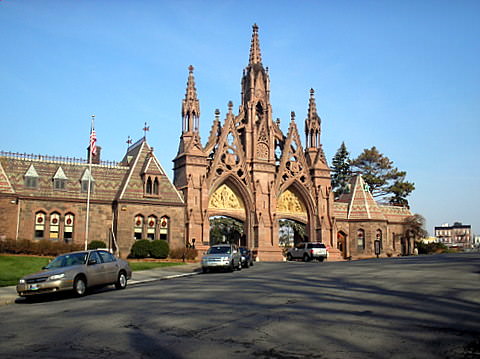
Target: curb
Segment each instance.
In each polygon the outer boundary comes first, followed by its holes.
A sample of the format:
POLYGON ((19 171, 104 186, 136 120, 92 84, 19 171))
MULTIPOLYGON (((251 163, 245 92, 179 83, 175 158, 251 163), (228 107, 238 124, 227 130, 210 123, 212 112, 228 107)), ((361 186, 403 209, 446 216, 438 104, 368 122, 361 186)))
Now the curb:
POLYGON ((183 277, 191 276, 200 274, 200 272, 193 272, 191 273, 187 273, 171 275, 163 277, 156 278, 152 278, 141 280, 130 280, 129 283, 130 286, 135 285, 153 282, 155 281, 159 281, 173 279, 183 277))

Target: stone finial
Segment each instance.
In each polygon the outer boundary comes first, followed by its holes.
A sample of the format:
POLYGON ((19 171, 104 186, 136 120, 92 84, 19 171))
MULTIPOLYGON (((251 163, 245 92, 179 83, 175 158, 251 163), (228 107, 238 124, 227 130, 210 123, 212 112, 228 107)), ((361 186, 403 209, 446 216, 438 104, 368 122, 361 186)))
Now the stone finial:
POLYGON ((262 61, 261 56, 259 40, 258 35, 258 28, 257 24, 252 25, 253 31, 251 43, 249 61, 249 65, 257 64, 261 64, 262 61))
POLYGON ((232 113, 233 107, 233 103, 234 102, 230 101, 228 103, 228 112, 231 113, 232 113))
POLYGON ((317 114, 316 104, 314 94, 315 91, 312 87, 310 90, 310 95, 308 113, 308 119, 311 120, 317 120, 318 115, 317 114))
POLYGON ((293 111, 291 111, 291 121, 294 122, 295 120, 295 112, 293 111))

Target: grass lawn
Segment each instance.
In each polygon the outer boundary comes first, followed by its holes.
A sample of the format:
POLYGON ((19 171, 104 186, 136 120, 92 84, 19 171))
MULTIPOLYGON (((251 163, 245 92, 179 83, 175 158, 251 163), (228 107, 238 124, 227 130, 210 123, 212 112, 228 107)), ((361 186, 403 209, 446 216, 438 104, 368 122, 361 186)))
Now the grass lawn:
POLYGON ((133 272, 134 271, 138 271, 151 269, 161 267, 166 267, 171 266, 182 265, 186 263, 178 262, 137 262, 129 261, 129 264, 133 272))
MULTIPOLYGON (((39 271, 44 266, 48 263, 51 257, 20 256, 6 255, 0 255, 0 287, 11 286, 16 285, 19 279, 25 275, 39 271)), ((128 263, 133 271, 138 271, 161 267, 180 265, 185 264, 181 262, 144 262, 132 261, 128 263)))
POLYGON ((19 256, 0 255, 0 287, 16 285, 19 279, 26 274, 33 273, 38 271, 50 261, 50 257, 19 256))

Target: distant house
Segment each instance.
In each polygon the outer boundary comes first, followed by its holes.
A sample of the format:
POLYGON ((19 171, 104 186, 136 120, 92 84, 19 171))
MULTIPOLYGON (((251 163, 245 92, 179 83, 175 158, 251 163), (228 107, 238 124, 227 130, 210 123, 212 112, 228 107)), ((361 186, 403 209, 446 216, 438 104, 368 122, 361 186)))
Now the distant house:
POLYGON ((440 226, 436 226, 434 229, 435 236, 438 240, 439 243, 442 243, 449 247, 471 248, 472 242, 472 238, 471 225, 465 225, 460 222, 456 222, 452 225, 444 224, 440 226))

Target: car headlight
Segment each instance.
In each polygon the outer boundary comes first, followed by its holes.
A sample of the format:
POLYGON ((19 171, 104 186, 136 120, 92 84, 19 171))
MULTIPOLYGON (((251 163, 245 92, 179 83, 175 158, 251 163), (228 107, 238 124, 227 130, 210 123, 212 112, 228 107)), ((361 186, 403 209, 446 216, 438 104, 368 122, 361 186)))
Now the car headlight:
POLYGON ((62 278, 66 275, 64 273, 60 273, 60 274, 53 275, 49 277, 49 280, 54 281, 52 280, 57 280, 62 278))
POLYGON ((20 279, 19 282, 19 284, 24 284, 27 282, 23 279, 20 279))
POLYGON ((229 257, 222 257, 221 260, 226 261, 230 260, 229 259, 229 257))

